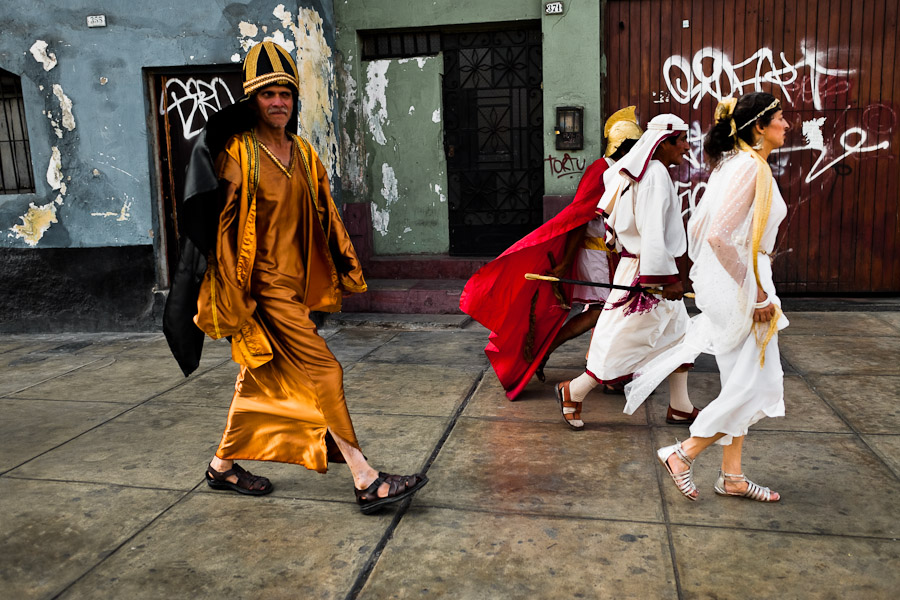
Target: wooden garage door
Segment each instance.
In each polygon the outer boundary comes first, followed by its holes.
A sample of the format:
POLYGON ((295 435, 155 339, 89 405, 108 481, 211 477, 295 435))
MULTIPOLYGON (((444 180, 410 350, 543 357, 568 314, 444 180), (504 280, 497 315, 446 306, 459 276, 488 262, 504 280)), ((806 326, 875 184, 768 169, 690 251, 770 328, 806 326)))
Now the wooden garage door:
POLYGON ((686 210, 701 200, 707 174, 702 153, 702 136, 711 124, 718 99, 762 89, 780 97, 793 130, 785 147, 769 160, 790 210, 782 227, 775 264, 775 279, 780 291, 794 294, 900 292, 900 256, 895 247, 900 239, 900 122, 900 74, 894 71, 900 56, 897 0, 611 0, 607 5, 604 47, 607 59, 606 113, 634 103, 643 124, 658 113, 673 112, 691 124, 692 160, 676 173, 686 210))

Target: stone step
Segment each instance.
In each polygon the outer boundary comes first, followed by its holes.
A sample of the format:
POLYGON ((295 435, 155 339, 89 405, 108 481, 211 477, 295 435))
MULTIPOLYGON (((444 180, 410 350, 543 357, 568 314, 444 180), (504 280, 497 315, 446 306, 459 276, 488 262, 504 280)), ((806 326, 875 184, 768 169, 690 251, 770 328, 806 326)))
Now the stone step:
POLYGON ((350 313, 438 314, 462 314, 459 308, 459 298, 466 282, 466 279, 367 279, 368 292, 361 294, 354 294, 344 299, 342 311, 350 313))

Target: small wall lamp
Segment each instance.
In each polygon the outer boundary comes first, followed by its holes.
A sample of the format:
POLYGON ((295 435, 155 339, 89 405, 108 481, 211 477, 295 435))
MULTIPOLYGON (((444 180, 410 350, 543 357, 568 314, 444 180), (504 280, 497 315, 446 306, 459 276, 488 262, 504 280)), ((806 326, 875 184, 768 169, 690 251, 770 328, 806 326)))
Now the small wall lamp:
POLYGON ((556 150, 579 150, 583 149, 584 142, 583 129, 583 107, 556 107, 556 150))

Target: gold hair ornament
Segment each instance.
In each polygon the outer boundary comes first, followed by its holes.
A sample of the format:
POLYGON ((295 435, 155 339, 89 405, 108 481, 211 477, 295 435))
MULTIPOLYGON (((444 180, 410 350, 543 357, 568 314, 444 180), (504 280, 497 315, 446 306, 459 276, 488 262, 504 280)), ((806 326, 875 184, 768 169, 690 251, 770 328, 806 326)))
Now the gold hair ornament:
POLYGON ((773 102, 746 123, 737 128, 738 131, 742 130, 748 126, 756 122, 759 118, 763 117, 766 113, 773 109, 780 107, 780 101, 776 98, 773 102))
POLYGON ((733 115, 737 99, 733 97, 729 97, 720 101, 716 108, 714 117, 717 122, 728 120, 730 123, 731 130, 729 136, 736 139, 737 135, 737 130, 733 115))

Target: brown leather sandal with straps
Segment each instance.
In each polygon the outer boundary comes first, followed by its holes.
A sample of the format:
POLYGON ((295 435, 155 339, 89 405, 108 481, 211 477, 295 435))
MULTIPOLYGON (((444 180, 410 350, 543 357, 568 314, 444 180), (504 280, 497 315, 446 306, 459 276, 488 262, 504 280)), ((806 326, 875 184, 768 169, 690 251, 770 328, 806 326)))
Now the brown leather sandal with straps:
POLYGON ((218 472, 209 465, 205 477, 207 483, 210 488, 217 490, 229 490, 244 494, 258 496, 270 494, 275 488, 267 478, 253 475, 241 467, 237 463, 233 463, 232 468, 223 472, 218 472), (233 475, 237 476, 237 482, 229 482, 227 478, 233 475))
POLYGON ((581 418, 581 412, 582 402, 578 402, 572 401, 569 387, 570 381, 560 382, 556 387, 556 392, 559 409, 567 425, 574 430, 578 431, 583 430, 584 424, 581 418), (565 412, 566 407, 575 410, 569 413, 565 412), (581 421, 580 425, 575 424, 575 421, 581 421))
POLYGON ((370 514, 382 508, 388 504, 396 502, 408 497, 417 491, 428 482, 428 478, 423 474, 403 476, 379 472, 378 477, 364 490, 354 489, 357 501, 363 514, 370 514), (387 483, 389 487, 388 494, 384 497, 378 497, 378 490, 383 483, 387 483))

